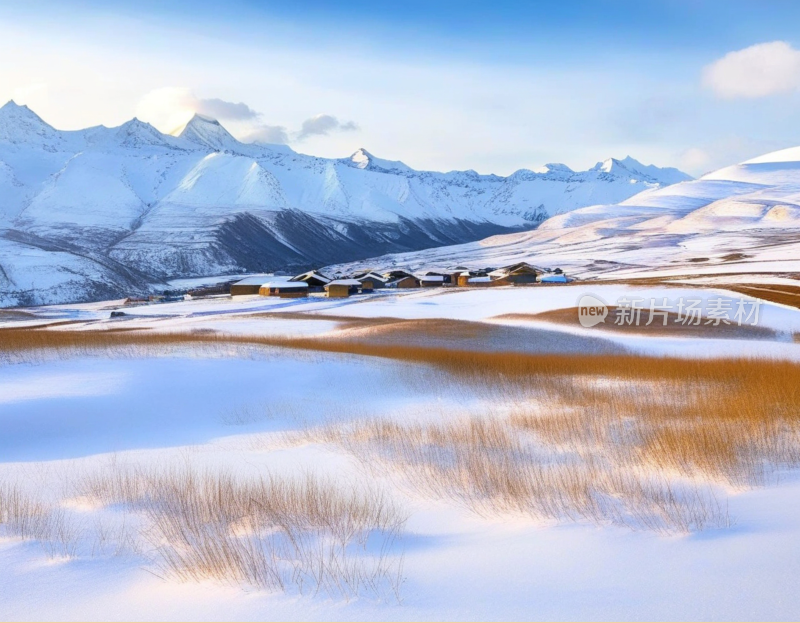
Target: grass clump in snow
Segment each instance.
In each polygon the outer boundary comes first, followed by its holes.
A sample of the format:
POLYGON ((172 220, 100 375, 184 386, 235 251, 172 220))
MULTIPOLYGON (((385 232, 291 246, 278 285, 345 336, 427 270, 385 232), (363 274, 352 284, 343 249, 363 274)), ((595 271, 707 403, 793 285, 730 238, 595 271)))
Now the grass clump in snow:
POLYGON ((49 556, 67 558, 75 556, 81 537, 81 530, 72 522, 62 508, 45 502, 23 492, 19 487, 0 483, 0 526, 8 537, 37 541, 49 556))
POLYGON ((730 521, 725 504, 719 502, 713 488, 703 484, 673 481, 662 473, 631 464, 616 463, 603 453, 575 453, 570 449, 554 450, 545 446, 510 418, 467 418, 443 423, 402 424, 381 420, 336 425, 311 434, 319 441, 338 443, 358 457, 370 468, 392 475, 413 490, 433 499, 450 499, 484 516, 503 514, 522 515, 548 520, 591 521, 667 533, 683 533, 729 525, 730 521))
POLYGON ((393 547, 406 519, 398 507, 377 489, 336 485, 331 480, 311 475, 284 477, 269 475, 259 478, 242 478, 226 472, 199 471, 188 468, 167 470, 117 469, 86 479, 83 492, 105 505, 122 505, 125 510, 143 515, 148 526, 143 535, 153 547, 152 554, 157 567, 167 576, 184 581, 214 580, 268 589, 328 595, 349 598, 361 595, 398 597, 402 558, 393 547))
POLYGON ((582 357, 496 353, 435 352, 426 357, 440 372, 427 375, 427 384, 453 389, 455 383, 469 384, 470 390, 486 394, 487 412, 431 423, 400 423, 388 420, 367 420, 333 425, 311 434, 322 441, 338 443, 369 465, 404 476, 400 478, 431 497, 455 499, 482 514, 513 512, 546 519, 595 521, 665 532, 687 532, 730 525, 725 498, 730 491, 769 484, 780 470, 800 466, 800 365, 770 360, 689 360, 621 355, 582 357))
POLYGON ((603 378, 564 378, 543 388, 542 402, 553 406, 547 410, 518 408, 512 419, 516 425, 532 433, 544 444, 586 454, 605 454, 620 464, 631 464, 693 480, 709 480, 730 488, 741 489, 768 484, 778 470, 800 466, 800 377, 797 364, 751 361, 710 362, 705 365, 719 370, 705 373, 699 364, 683 378, 671 376, 634 382, 603 378))
POLYGON ((343 484, 307 473, 291 476, 268 475, 249 477, 218 470, 200 470, 187 466, 179 468, 148 468, 121 465, 113 461, 101 471, 88 474, 68 474, 64 484, 74 497, 36 495, 9 484, 0 484, 0 535, 39 543, 49 558, 74 558, 132 554, 143 559, 160 576, 181 581, 217 581, 238 586, 349 599, 362 596, 399 601, 403 556, 398 541, 407 517, 383 491, 371 486, 343 484), (70 503, 81 502, 80 513, 69 512, 70 503))

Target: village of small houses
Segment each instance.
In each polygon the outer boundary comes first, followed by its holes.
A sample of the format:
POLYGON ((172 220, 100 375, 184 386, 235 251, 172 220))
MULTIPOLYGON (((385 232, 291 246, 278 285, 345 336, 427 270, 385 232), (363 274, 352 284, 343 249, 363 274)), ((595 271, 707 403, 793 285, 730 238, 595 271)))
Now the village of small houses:
POLYGON ((505 286, 531 286, 539 284, 562 284, 571 281, 559 268, 551 269, 539 268, 524 262, 519 262, 505 267, 473 269, 461 266, 450 269, 419 271, 415 272, 399 269, 381 272, 373 269, 364 269, 349 275, 327 275, 317 268, 292 276, 279 271, 274 273, 249 275, 242 278, 184 290, 170 290, 145 297, 137 296, 128 297, 124 302, 128 305, 139 305, 147 303, 176 302, 187 296, 193 298, 224 295, 236 296, 255 295, 285 298, 298 298, 316 295, 331 298, 345 298, 360 294, 372 294, 377 290, 404 290, 420 288, 481 288, 505 286))

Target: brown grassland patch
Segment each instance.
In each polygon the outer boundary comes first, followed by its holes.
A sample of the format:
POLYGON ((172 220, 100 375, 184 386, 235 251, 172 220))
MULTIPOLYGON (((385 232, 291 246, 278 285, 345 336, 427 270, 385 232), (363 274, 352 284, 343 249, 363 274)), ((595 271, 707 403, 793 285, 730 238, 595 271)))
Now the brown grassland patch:
POLYGON ((635 463, 620 463, 604 452, 589 455, 584 449, 577 453, 562 446, 554 452, 528 431, 522 422, 511 419, 472 418, 439 423, 406 424, 377 420, 338 425, 307 433, 307 438, 338 444, 361 460, 367 470, 396 478, 396 482, 434 500, 452 500, 484 516, 512 514, 550 520, 592 521, 668 533, 684 533, 711 527, 726 527, 730 522, 725 504, 719 501, 713 489, 707 485, 671 480, 658 473, 639 468, 635 463))
POLYGON ((221 347, 245 345, 386 358, 411 365, 403 369, 419 372, 427 386, 457 391, 460 386, 486 399, 487 412, 438 422, 396 422, 373 419, 334 425, 306 433, 319 441, 337 444, 364 461, 368 467, 394 473, 422 493, 459 502, 482 514, 513 512, 555 520, 572 519, 605 522, 666 532, 683 532, 729 524, 723 491, 769 484, 780 471, 800 464, 800 365, 787 361, 756 359, 688 359, 620 354, 573 356, 569 355, 471 351, 334 339, 264 337, 95 331, 0 331, 0 352, 7 354, 53 349, 67 356, 79 352, 121 352, 133 348, 140 352, 161 352, 173 346, 221 347))
POLYGON ((724 289, 734 291, 748 296, 765 300, 774 303, 800 308, 800 285, 796 286, 781 284, 761 284, 757 285, 743 284, 726 284, 722 286, 724 289))
MULTIPOLYGON (((416 489, 435 498, 454 499, 480 513, 519 512, 541 518, 597 521, 667 532, 684 532, 729 525, 724 492, 769 484, 779 471, 800 465, 800 370, 796 364, 739 360, 682 361, 613 356, 589 362, 549 360, 549 366, 520 375, 501 364, 502 376, 494 377, 491 358, 484 361, 483 373, 493 379, 491 399, 504 407, 471 417, 441 422, 407 423, 373 420, 336 424, 306 433, 310 438, 339 445, 361 459, 366 467, 397 473, 416 489), (602 359, 610 365, 602 371, 602 359)), ((480 378, 477 370, 469 371, 472 362, 449 365, 474 382, 480 378)))
POLYGON ((7 355, 39 351, 51 351, 68 356, 95 352, 125 355, 128 349, 141 347, 141 354, 162 352, 172 346, 204 346, 251 345, 385 358, 403 362, 433 365, 451 374, 492 383, 500 378, 533 380, 537 377, 586 375, 613 378, 623 381, 668 380, 696 380, 703 382, 745 383, 755 389, 760 382, 777 389, 783 388, 779 393, 794 392, 800 366, 792 362, 757 359, 725 359, 691 360, 675 357, 650 357, 632 354, 592 355, 577 357, 571 355, 472 351, 416 346, 376 344, 342 339, 268 337, 201 333, 165 333, 126 331, 88 331, 0 329, 0 353, 7 355))

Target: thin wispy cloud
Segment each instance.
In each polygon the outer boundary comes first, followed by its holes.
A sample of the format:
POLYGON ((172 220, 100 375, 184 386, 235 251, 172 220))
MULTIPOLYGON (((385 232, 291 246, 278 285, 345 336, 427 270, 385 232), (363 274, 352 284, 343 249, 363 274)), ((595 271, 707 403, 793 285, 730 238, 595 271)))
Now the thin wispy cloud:
POLYGON ((297 140, 303 140, 311 136, 318 135, 328 135, 333 132, 340 131, 355 131, 359 129, 358 125, 354 121, 341 122, 334 116, 326 114, 320 114, 305 120, 302 124, 301 129, 297 134, 297 140))
POLYGON ((166 87, 151 91, 142 98, 137 108, 137 114, 144 120, 173 132, 179 130, 195 113, 224 122, 237 122, 241 127, 240 137, 244 142, 275 144, 288 144, 293 141, 302 141, 313 136, 327 136, 334 132, 358 131, 358 125, 352 121, 341 122, 335 116, 327 114, 319 114, 303 121, 299 130, 291 131, 285 126, 265 123, 264 115, 245 103, 228 101, 218 98, 198 98, 190 89, 175 87, 166 87))
POLYGON ((238 103, 226 101, 218 98, 211 98, 207 99, 197 99, 194 103, 196 112, 219 120, 250 120, 259 118, 261 114, 250 108, 247 104, 240 102, 238 103))
POLYGON ((223 121, 238 120, 253 120, 258 118, 259 114, 247 105, 243 103, 237 103, 215 98, 204 99, 198 97, 188 89, 177 87, 165 87, 150 91, 140 101, 137 107, 137 116, 157 126, 173 131, 183 125, 196 113, 223 121))
POLYGON ((261 125, 242 137, 243 142, 270 144, 288 144, 290 139, 287 129, 283 126, 261 125))

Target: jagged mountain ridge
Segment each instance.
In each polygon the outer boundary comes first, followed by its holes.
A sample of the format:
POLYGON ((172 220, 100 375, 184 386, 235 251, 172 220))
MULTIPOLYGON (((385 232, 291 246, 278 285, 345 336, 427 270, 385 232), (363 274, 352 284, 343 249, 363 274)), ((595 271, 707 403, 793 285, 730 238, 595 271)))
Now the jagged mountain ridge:
POLYGON ((546 217, 592 204, 619 201, 647 188, 657 188, 689 177, 677 170, 647 167, 630 158, 602 162, 588 171, 576 172, 558 163, 537 171, 521 170, 507 177, 464 171, 444 173, 417 171, 400 162, 379 159, 361 148, 349 158, 327 159, 298 154, 286 146, 241 143, 215 120, 195 115, 178 136, 166 135, 136 118, 116 128, 95 127, 77 131, 57 131, 28 108, 10 102, 0 109, 0 306, 101 298, 146 289, 149 284, 172 278, 251 271, 291 269, 475 240, 494 234, 535 228, 546 217))
MULTIPOLYGON (((409 253, 394 254, 368 260, 369 267, 415 269, 421 267, 464 265, 481 267, 498 266, 524 261, 543 266, 559 267, 580 278, 623 278, 665 275, 726 275, 731 279, 744 275, 797 275, 800 271, 800 146, 771 153, 709 173, 698 179, 640 193, 620 203, 590 206, 552 217, 534 231, 494 236, 484 241, 409 253)), ((332 272, 362 269, 361 263, 332 266, 332 272)))

